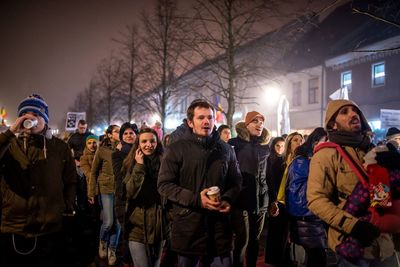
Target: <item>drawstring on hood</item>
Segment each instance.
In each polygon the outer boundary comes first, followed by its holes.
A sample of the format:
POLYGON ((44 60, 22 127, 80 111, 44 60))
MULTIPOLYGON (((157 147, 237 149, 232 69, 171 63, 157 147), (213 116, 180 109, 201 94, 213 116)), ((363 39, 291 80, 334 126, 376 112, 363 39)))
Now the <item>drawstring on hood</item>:
POLYGON ((52 139, 51 129, 46 125, 42 133, 38 134, 32 134, 28 135, 24 134, 22 135, 23 143, 23 147, 24 153, 27 153, 28 147, 28 142, 29 138, 35 138, 35 136, 37 136, 41 138, 43 137, 43 147, 42 147, 44 159, 47 159, 47 139, 50 140, 52 139))

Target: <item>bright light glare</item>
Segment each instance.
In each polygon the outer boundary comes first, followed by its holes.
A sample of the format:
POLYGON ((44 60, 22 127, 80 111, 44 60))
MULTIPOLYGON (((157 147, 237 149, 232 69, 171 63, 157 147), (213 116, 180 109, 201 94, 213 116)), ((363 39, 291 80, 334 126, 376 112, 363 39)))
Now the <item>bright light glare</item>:
POLYGON ((381 121, 379 120, 372 120, 374 121, 369 121, 370 127, 371 125, 372 130, 380 129, 381 127, 381 121))
POLYGON ((175 118, 167 118, 165 122, 165 128, 168 129, 176 129, 182 122, 182 120, 179 120, 175 118))
POLYGON ((243 112, 239 111, 237 113, 236 111, 233 115, 233 119, 235 120, 236 119, 241 119, 243 115, 243 112))
POLYGON ((269 104, 277 104, 281 93, 280 94, 280 90, 276 87, 267 87, 265 90, 264 94, 266 102, 269 104))
POLYGON ((153 114, 152 119, 153 122, 160 121, 161 121, 161 119, 159 115, 157 114, 153 114))

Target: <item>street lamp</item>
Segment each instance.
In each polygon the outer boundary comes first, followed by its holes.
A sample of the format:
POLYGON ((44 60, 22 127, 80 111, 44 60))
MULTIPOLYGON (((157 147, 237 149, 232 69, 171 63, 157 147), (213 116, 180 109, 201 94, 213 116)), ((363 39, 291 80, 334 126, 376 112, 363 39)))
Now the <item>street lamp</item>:
POLYGON ((276 104, 277 103, 279 99, 281 94, 279 88, 275 86, 267 86, 264 92, 264 96, 267 103, 267 104, 272 105, 276 104))

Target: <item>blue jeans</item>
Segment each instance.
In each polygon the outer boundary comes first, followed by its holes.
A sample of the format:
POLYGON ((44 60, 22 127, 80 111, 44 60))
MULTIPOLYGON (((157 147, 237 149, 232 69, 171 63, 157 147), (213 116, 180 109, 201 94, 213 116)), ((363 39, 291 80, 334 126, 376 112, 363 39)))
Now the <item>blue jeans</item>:
POLYGON ((152 245, 147 245, 150 247, 150 251, 154 251, 153 255, 148 255, 146 247, 146 245, 142 243, 134 241, 129 241, 129 248, 133 262, 135 267, 159 267, 160 265, 161 255, 163 244, 165 242, 159 242, 158 244, 152 245))
POLYGON ((102 219, 103 221, 100 230, 100 240, 107 242, 109 247, 113 249, 117 249, 119 238, 121 231, 121 226, 116 216, 115 201, 115 194, 100 194, 100 200, 102 208, 102 219))
MULTIPOLYGON (((231 267, 232 265, 232 257, 230 256, 219 256, 214 258, 210 259, 206 257, 201 257, 202 259, 202 266, 205 267, 231 267)), ((190 256, 178 255, 178 267, 198 267, 199 265, 200 257, 198 256, 190 256)))
POLYGON ((392 256, 382 261, 378 260, 372 260, 362 259, 356 264, 351 263, 348 261, 341 257, 338 258, 338 267, 392 267, 397 266, 396 257, 397 256, 393 255, 392 256))

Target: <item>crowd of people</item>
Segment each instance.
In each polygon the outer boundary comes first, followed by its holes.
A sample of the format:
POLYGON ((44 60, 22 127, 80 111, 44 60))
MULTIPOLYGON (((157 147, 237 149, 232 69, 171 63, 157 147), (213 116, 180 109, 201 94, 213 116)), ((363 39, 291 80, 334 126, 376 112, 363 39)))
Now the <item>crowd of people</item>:
POLYGON ((187 115, 182 124, 172 133, 163 135, 162 125, 158 122, 152 127, 127 122, 121 125, 110 125, 101 138, 88 131, 86 120, 79 121, 76 132, 64 141, 49 134, 49 108, 41 96, 34 94, 20 102, 16 121, 4 132, 0 134, 0 187, 1 191, 0 252, 0 266, 95 266, 101 264, 143 267, 174 266, 184 267, 205 266, 257 266, 261 241, 264 248, 264 265, 269 267, 314 266, 327 266, 327 249, 336 255, 337 267, 358 266, 382 267, 399 265, 394 241, 400 231, 400 130, 394 127, 388 129, 386 137, 378 146, 372 143, 370 126, 359 107, 350 100, 332 100, 327 105, 324 127, 317 127, 307 137, 296 131, 274 139, 264 125, 268 116, 256 111, 248 112, 243 120, 235 125, 235 138, 227 125, 215 126, 215 107, 204 99, 195 99, 187 109, 187 115), (262 240, 262 231, 266 229, 266 239, 262 240))

